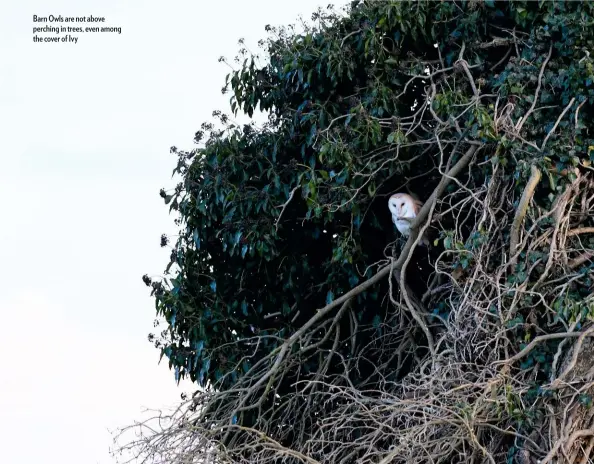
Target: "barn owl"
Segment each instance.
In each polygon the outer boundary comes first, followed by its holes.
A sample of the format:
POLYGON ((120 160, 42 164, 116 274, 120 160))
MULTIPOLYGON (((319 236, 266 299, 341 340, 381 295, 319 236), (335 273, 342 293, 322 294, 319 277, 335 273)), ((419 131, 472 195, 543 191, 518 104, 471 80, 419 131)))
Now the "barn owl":
MULTIPOLYGON (((416 217, 422 206, 422 202, 405 193, 395 193, 389 199, 388 205, 392 216, 392 220, 399 232, 407 238, 410 234, 410 227, 412 222, 416 217)), ((429 242, 426 236, 423 236, 420 243, 428 247, 429 242)))

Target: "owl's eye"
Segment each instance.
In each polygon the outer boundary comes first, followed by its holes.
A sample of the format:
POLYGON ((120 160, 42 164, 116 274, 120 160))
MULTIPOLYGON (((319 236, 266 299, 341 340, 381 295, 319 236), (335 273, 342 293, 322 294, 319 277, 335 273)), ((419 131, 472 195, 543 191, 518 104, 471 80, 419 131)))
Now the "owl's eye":
POLYGON ((405 205, 404 201, 403 204, 402 202, 400 206, 403 207, 405 205))

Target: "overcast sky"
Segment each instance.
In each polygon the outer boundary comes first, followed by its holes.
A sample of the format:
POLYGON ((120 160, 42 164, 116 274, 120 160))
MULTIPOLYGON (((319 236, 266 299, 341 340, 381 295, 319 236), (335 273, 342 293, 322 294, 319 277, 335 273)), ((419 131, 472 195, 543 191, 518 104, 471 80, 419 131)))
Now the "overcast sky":
POLYGON ((177 404, 181 392, 165 362, 157 365, 159 353, 147 340, 154 317, 154 303, 141 279, 143 274, 158 275, 166 267, 169 251, 158 246, 161 233, 177 230, 158 192, 161 187, 172 188, 171 172, 176 161, 168 148, 193 149, 193 135, 215 109, 228 110, 228 97, 219 93, 229 68, 217 60, 222 54, 232 60, 239 48, 237 41, 242 36, 253 50, 265 35, 264 26, 294 23, 301 13, 305 18, 328 1, 232 0, 206 1, 86 0, 1 2, 0 11, 0 462, 8 464, 60 464, 113 463, 108 451, 112 439, 109 431, 140 418, 143 409, 177 404), (78 43, 33 43, 33 16, 105 16, 109 26, 122 27, 121 34, 78 34, 78 43))

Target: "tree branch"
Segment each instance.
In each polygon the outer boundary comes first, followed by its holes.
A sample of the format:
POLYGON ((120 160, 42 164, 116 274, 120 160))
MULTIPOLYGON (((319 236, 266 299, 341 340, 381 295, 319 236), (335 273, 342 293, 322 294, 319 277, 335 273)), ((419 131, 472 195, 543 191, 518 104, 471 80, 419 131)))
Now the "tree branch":
POLYGON ((533 164, 531 167, 531 175, 522 195, 520 202, 516 211, 510 234, 510 265, 515 265, 517 258, 516 253, 519 242, 520 228, 527 212, 528 207, 541 176, 540 170, 533 164))

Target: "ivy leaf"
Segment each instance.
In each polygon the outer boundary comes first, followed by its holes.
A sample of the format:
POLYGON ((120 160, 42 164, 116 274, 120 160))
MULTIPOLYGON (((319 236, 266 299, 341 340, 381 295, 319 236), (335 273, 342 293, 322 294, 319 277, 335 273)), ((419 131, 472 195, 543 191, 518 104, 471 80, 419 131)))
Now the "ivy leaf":
POLYGON ((377 329, 378 327, 379 329, 381 322, 381 317, 380 319, 379 315, 375 315, 372 322, 373 327, 377 329))

